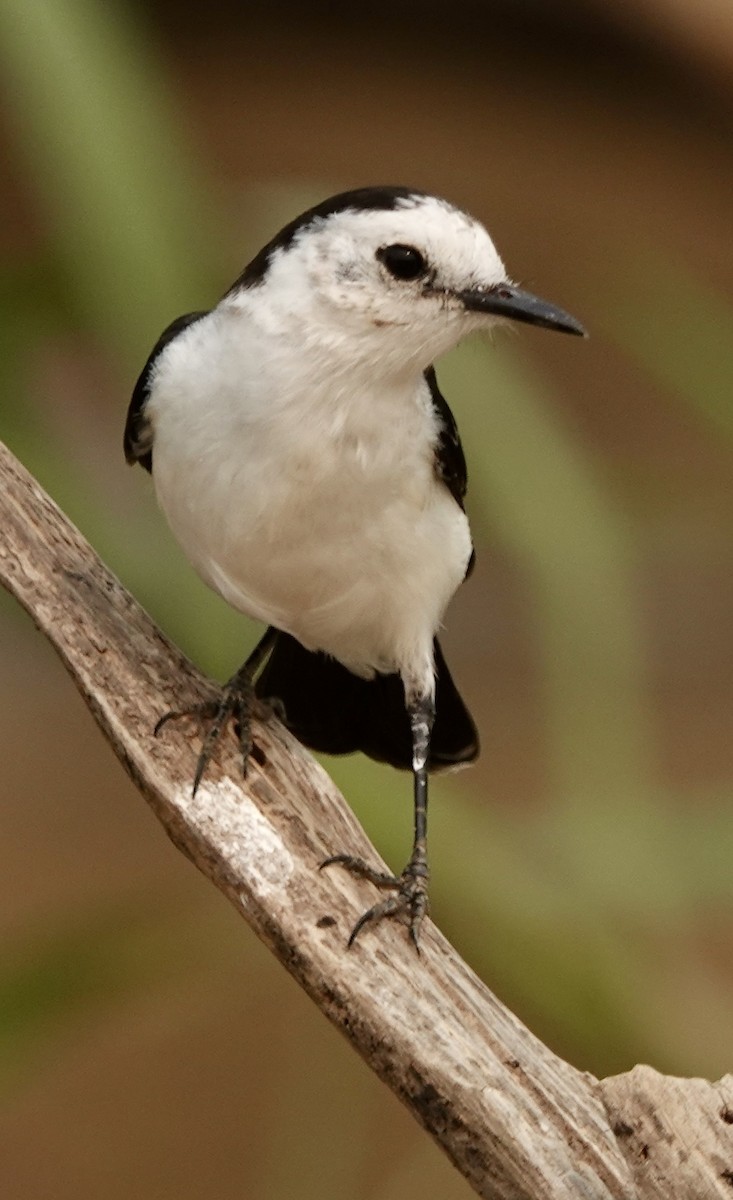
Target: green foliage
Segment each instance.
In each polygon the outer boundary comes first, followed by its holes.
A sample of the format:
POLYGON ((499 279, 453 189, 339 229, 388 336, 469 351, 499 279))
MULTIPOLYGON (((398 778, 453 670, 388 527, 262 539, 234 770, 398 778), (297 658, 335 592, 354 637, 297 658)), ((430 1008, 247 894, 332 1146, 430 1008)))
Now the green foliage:
POLYGON ((634 359, 677 400, 710 425, 713 433, 730 439, 733 435, 733 361, 730 351, 733 340, 733 312, 725 296, 717 292, 683 265, 655 247, 624 261, 628 272, 622 288, 620 281, 609 294, 605 323, 609 332, 634 359))

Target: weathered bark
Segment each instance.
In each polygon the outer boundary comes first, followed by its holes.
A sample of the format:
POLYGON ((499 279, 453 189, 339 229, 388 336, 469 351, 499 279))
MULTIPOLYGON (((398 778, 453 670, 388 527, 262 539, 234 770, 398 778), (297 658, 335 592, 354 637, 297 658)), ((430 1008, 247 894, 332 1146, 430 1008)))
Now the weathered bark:
POLYGON ((188 732, 179 723, 154 740, 151 730, 163 710, 196 702, 211 688, 167 640, 28 473, 0 445, 0 581, 15 595, 58 651, 110 743, 174 842, 230 900, 317 1004, 434 1137, 479 1195, 497 1200, 700 1200, 733 1197, 733 1077, 717 1083, 667 1078, 645 1067, 603 1082, 576 1070, 549 1051, 501 1004, 460 959, 430 921, 425 921, 419 958, 399 925, 387 923, 346 951, 346 936, 356 917, 373 899, 371 886, 337 870, 318 872, 318 863, 343 849, 380 862, 348 807, 318 763, 273 719, 257 722, 254 736, 263 756, 242 782, 234 739, 227 739, 194 799, 190 793, 194 755, 188 732))

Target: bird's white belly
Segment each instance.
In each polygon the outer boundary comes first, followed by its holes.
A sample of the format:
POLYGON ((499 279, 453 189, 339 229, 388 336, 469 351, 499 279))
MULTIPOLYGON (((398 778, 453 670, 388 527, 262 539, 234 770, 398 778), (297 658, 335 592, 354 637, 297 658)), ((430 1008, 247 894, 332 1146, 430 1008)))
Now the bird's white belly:
POLYGON ((301 432, 296 453, 275 458, 264 445, 259 455, 250 444, 244 469, 235 455, 222 456, 214 445, 205 456, 190 458, 190 445, 184 449, 168 440, 156 431, 154 475, 159 501, 181 545, 203 578, 238 610, 294 635, 306 648, 324 650, 358 673, 399 670, 407 677, 431 670, 433 639, 450 598, 463 579, 472 547, 466 516, 436 476, 428 455, 367 462, 353 449, 330 450, 301 432), (278 477, 264 473, 264 464, 279 463, 278 477), (224 462, 235 464, 225 471, 224 462))

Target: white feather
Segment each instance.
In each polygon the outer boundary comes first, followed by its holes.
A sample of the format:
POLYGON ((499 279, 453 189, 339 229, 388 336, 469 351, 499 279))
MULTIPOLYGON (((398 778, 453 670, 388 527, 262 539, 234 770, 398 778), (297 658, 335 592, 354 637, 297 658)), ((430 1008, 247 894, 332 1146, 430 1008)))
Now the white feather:
POLYGON ((314 224, 273 256, 262 283, 236 291, 170 343, 156 362, 147 408, 154 434, 154 480, 159 501, 178 540, 201 576, 234 607, 293 635, 307 648, 326 651, 359 675, 399 670, 409 691, 432 693, 432 643, 449 600, 464 577, 471 550, 468 520, 434 470, 438 421, 422 371, 438 356, 489 319, 469 313, 450 295, 463 289, 492 286, 505 279, 504 267, 483 227, 436 198, 423 197, 392 211, 345 211, 314 224), (431 294, 389 277, 375 257, 375 249, 394 242, 418 246, 436 272, 431 294))

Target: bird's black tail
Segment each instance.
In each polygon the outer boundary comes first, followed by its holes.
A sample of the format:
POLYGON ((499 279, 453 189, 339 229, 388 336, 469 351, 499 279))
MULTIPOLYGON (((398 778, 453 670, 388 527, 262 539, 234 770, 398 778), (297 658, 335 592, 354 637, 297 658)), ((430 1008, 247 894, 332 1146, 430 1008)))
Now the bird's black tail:
MULTIPOLYGON (((337 661, 322 653, 308 651, 288 634, 278 632, 272 652, 256 683, 256 694, 263 700, 277 700, 281 706, 284 723, 303 744, 314 750, 332 754, 342 754, 360 751, 374 759, 404 769, 410 769, 412 762, 411 734, 401 678, 396 674, 379 675, 368 681, 355 675, 337 661)), ((454 684, 437 640, 434 645, 436 676, 436 716, 431 740, 430 769, 437 770, 473 760, 478 755, 478 739, 475 726, 454 684)))

